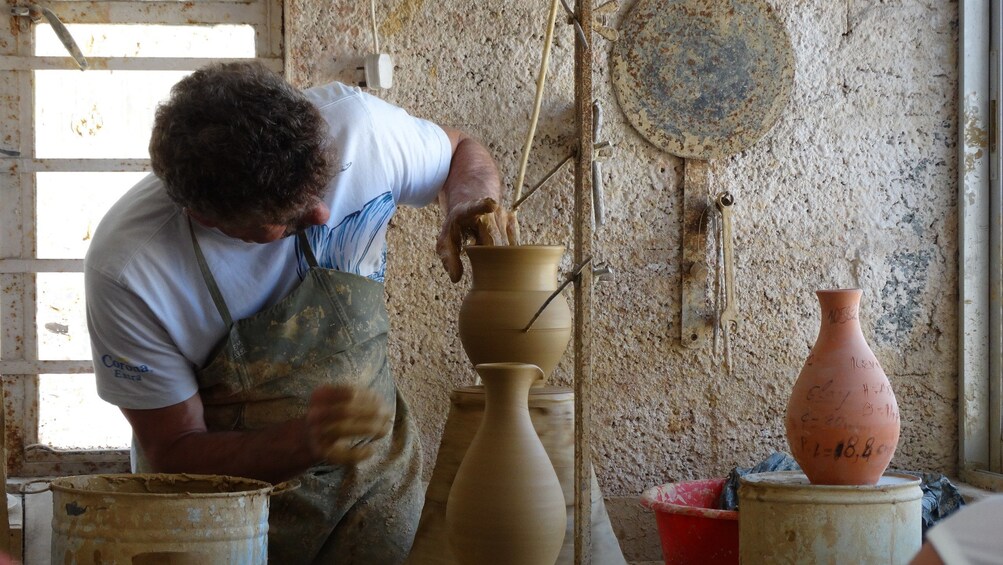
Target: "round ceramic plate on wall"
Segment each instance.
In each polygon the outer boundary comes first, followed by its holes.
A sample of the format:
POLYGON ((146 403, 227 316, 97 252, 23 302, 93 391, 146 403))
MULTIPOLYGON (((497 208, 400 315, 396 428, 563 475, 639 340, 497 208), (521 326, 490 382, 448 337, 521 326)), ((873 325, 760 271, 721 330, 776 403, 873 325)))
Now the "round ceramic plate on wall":
POLYGON ((773 126, 786 105, 794 79, 794 55, 785 28, 770 6, 762 0, 638 0, 619 26, 620 38, 615 45, 611 59, 613 86, 621 108, 632 125, 645 139, 666 152, 683 158, 709 160, 737 153, 752 145, 773 126))

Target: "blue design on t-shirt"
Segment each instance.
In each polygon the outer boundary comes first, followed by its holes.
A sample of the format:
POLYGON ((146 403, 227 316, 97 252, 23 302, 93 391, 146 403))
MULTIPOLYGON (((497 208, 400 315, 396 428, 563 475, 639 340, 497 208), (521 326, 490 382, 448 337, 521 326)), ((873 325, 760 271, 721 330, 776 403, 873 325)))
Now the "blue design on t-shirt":
POLYGON ((383 283, 386 269, 386 252, 385 229, 394 213, 396 208, 391 192, 388 191, 367 202, 361 209, 348 215, 337 225, 331 228, 325 225, 313 227, 307 230, 307 237, 320 267, 361 275, 383 283), (363 267, 370 271, 364 273, 363 267))

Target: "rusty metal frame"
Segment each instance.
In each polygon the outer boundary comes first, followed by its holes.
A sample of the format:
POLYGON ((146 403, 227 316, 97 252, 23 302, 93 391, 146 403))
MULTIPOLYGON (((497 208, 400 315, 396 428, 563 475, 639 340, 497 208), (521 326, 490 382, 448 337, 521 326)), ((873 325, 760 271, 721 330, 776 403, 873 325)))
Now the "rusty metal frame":
POLYGON ((980 487, 1003 490, 1003 377, 1001 373, 1003 318, 1000 293, 1003 276, 1000 263, 1002 231, 1001 218, 1001 195, 1003 191, 1003 159, 999 150, 999 97, 1003 90, 1000 53, 1003 48, 1003 15, 991 0, 964 0, 960 3, 959 88, 958 96, 959 138, 958 220, 959 224, 959 473, 962 480, 980 487))
MULTIPOLYGON (((50 361, 37 359, 36 274, 47 272, 83 272, 81 259, 36 259, 35 215, 36 172, 45 171, 149 171, 147 159, 36 159, 34 155, 34 113, 33 70, 77 68, 69 57, 33 57, 33 35, 29 18, 9 16, 9 25, 0 30, 0 45, 7 45, 0 54, 0 120, 4 132, 0 142, 0 257, 0 380, 3 390, 3 410, 8 476, 23 477, 121 471, 128 471, 128 450, 56 450, 38 443, 38 374, 69 374, 93 372, 91 360, 50 361)), ((196 23, 247 23, 255 27, 256 59, 277 71, 284 71, 283 0, 208 0, 196 2, 116 0, 35 1, 56 13, 64 23, 133 23, 189 25, 196 23)), ((199 58, 158 58, 90 57, 90 69, 115 70, 194 70, 215 59, 199 58)), ((8 8, 27 2, 8 0, 8 8)))
POLYGON ((683 226, 681 256, 681 297, 680 344, 687 348, 702 348, 711 340, 717 315, 711 297, 710 269, 708 263, 708 224, 710 220, 708 212, 711 200, 708 161, 687 158, 684 163, 683 202, 683 226))

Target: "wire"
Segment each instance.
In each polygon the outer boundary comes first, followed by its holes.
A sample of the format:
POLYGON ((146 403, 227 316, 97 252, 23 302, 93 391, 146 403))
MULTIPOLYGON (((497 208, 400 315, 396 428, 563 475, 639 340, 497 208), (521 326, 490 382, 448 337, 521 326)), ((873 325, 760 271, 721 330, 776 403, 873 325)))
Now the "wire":
POLYGON ((549 62, 549 58, 558 7, 560 0, 552 0, 549 16, 541 65, 537 81, 537 86, 533 112, 515 187, 515 201, 520 199, 530 152, 540 112, 545 81, 549 62))
POLYGON ((379 54, 380 52, 377 28, 375 0, 370 0, 372 30, 373 48, 375 54, 379 54))

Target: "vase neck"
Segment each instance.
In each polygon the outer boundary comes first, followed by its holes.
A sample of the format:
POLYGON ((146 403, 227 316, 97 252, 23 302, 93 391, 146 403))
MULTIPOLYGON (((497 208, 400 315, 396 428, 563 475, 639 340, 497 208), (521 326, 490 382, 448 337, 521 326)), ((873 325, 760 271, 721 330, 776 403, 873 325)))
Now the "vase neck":
POLYGON ((817 342, 826 342, 831 340, 842 341, 850 339, 863 339, 859 316, 859 306, 861 291, 855 290, 821 291, 817 293, 819 300, 821 312, 820 330, 817 342))
POLYGON ((558 246, 517 246, 483 247, 467 247, 467 253, 471 264, 472 288, 479 290, 555 290, 557 286, 558 265, 564 250, 558 246))
POLYGON ((485 403, 485 417, 488 417, 488 412, 494 413, 516 411, 528 411, 528 397, 531 386, 540 376, 540 371, 536 366, 516 364, 512 363, 509 367, 501 367, 490 370, 477 370, 484 384, 486 394, 485 403))

